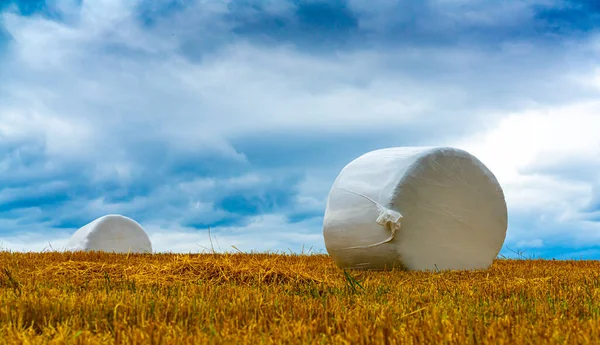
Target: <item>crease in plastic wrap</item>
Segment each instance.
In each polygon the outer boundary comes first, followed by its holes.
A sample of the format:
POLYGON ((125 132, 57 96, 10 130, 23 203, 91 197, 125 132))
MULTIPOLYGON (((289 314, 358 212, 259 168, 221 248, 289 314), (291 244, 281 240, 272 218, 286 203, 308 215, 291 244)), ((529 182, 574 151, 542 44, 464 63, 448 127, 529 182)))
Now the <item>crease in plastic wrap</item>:
POLYGON ((100 217, 78 229, 71 237, 67 245, 67 250, 72 251, 100 251, 120 253, 152 253, 152 248, 151 241, 142 226, 132 219, 121 215, 111 214, 100 217))
POLYGON ((474 156, 465 151, 453 148, 418 147, 384 149, 370 152, 352 161, 340 172, 329 193, 323 226, 323 232, 327 251, 338 266, 344 268, 385 270, 395 268, 414 270, 474 269, 484 269, 489 267, 502 247, 506 235, 508 214, 502 188, 491 171, 474 156))

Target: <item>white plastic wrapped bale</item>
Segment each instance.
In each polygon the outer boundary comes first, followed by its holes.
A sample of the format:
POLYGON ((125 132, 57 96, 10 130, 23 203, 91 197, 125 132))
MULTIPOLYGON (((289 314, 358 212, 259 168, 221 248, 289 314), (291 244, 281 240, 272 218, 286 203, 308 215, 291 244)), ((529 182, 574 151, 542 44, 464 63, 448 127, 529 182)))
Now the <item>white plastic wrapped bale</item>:
POLYGON ((339 174, 330 191, 324 216, 323 231, 326 249, 338 267, 352 269, 387 270, 394 268, 413 270, 459 270, 488 268, 497 256, 505 240, 507 228, 507 208, 502 188, 491 171, 475 157, 467 152, 453 148, 415 147, 380 149, 367 153, 348 164, 339 174))
POLYGON ((100 251, 120 253, 152 253, 152 248, 151 241, 142 226, 132 219, 121 215, 111 214, 99 218, 78 229, 72 236, 67 245, 67 249, 73 251, 100 251))

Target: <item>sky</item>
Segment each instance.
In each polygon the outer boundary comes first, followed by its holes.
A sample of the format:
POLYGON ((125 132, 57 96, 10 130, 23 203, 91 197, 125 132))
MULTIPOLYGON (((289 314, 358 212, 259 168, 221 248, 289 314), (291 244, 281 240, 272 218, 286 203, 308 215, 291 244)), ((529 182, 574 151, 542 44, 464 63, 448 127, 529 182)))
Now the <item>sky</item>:
POLYGON ((495 174, 504 191, 509 211, 509 226, 501 255, 565 259, 600 259, 600 6, 597 1, 519 0, 330 1, 276 0, 251 1, 165 0, 0 0, 0 249, 16 251, 35 251, 63 248, 74 231, 103 214, 118 213, 133 218, 148 231, 155 251, 201 252, 210 247, 208 228, 217 251, 230 251, 233 245, 243 251, 326 252, 321 230, 328 192, 339 171, 354 158, 374 149, 404 146, 451 146, 470 151, 495 174))

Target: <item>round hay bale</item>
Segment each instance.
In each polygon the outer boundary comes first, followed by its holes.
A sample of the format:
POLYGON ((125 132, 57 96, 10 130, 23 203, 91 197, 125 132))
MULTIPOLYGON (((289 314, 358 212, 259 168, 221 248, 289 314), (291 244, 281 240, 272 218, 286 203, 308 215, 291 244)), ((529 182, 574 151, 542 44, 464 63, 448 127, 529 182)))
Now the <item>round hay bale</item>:
POLYGON ((142 226, 132 219, 121 215, 111 214, 99 218, 78 229, 72 236, 67 245, 67 250, 78 251, 100 251, 120 253, 152 253, 152 246, 149 238, 142 226))
POLYGON ((394 267, 412 270, 438 270, 487 269, 497 256, 504 242, 507 229, 507 208, 502 188, 491 171, 475 157, 467 152, 454 148, 406 147, 376 150, 362 155, 344 167, 336 179, 330 191, 324 216, 323 233, 328 253, 339 267, 352 269, 388 270, 394 267))

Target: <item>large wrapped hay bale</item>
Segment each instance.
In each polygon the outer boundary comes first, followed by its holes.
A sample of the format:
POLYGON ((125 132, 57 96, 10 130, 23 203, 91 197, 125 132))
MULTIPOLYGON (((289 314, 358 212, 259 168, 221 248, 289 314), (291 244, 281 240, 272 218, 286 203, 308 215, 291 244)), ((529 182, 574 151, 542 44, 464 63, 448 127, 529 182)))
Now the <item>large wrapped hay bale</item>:
POLYGON ((324 219, 323 231, 326 248, 335 263, 341 268, 386 270, 394 267, 412 270, 481 269, 488 268, 497 256, 504 242, 507 228, 507 207, 502 189, 492 172, 474 156, 462 150, 451 148, 412 147, 408 148, 390 148, 369 152, 349 163, 340 173, 334 183, 328 198, 324 219))
POLYGON ((82 227, 75 232, 70 239, 67 245, 68 250, 76 251, 80 250, 85 251, 100 251, 120 253, 152 253, 152 246, 149 238, 142 226, 132 219, 121 215, 111 214, 99 218, 82 227))

